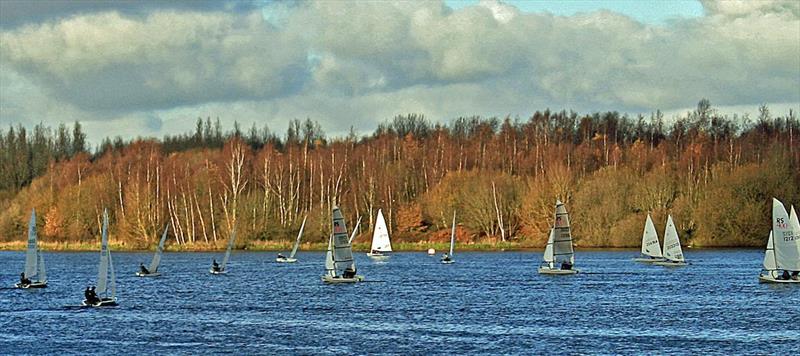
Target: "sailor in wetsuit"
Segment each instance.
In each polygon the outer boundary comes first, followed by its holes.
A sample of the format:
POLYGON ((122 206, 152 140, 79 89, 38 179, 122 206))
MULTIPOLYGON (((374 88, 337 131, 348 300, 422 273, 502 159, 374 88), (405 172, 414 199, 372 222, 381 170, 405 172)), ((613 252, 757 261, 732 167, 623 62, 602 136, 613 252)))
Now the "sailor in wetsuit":
POLYGON ((451 261, 451 260, 450 256, 446 253, 445 252, 442 256, 441 261, 451 261))
POLYGON ((279 253, 278 252, 277 258, 281 259, 285 259, 286 258, 283 254, 279 253))
POLYGON ((354 278, 356 275, 356 271, 354 270, 350 267, 348 267, 343 273, 342 277, 345 278, 354 278))
POLYGON ((572 266, 572 264, 568 261, 563 261, 561 265, 561 269, 564 270, 571 270, 572 266))
POLYGON ((220 272, 220 267, 216 260, 214 259, 213 258, 212 265, 212 271, 216 272, 220 272))
POLYGON ((27 286, 31 284, 31 280, 25 277, 25 273, 24 272, 20 274, 20 286, 27 286))
POLYGON ((140 270, 141 274, 150 274, 150 272, 141 262, 140 264, 140 270))

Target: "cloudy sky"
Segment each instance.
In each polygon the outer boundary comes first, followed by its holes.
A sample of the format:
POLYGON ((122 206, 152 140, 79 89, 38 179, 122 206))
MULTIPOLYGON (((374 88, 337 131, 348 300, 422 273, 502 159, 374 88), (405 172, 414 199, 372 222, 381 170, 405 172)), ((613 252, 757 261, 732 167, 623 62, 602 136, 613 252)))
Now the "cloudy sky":
POLYGON ((245 128, 256 122, 283 134, 288 119, 309 117, 319 121, 330 135, 343 135, 352 126, 361 133, 372 132, 379 123, 401 113, 422 113, 433 120, 448 122, 459 115, 516 116, 527 118, 535 109, 572 109, 582 112, 614 110, 632 113, 660 111, 682 113, 705 97, 721 110, 751 111, 764 102, 778 115, 800 107, 800 0, 676 1, 575 0, 563 2, 531 1, 267 1, 4 1, 0 2, 0 124, 49 125, 80 120, 94 143, 106 136, 158 136, 191 130, 197 117, 219 117, 228 128, 237 119, 245 128))

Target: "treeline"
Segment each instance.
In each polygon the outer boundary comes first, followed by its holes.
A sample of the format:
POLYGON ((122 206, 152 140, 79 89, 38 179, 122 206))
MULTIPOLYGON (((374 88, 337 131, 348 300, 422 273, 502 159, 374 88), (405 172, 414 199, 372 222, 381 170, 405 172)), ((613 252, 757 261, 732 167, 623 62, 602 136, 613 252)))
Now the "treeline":
POLYGON ((428 121, 423 115, 401 115, 383 124, 369 137, 327 138, 317 122, 293 120, 283 138, 265 127, 223 132, 219 120, 199 119, 195 131, 161 140, 105 141, 95 155, 78 154, 62 160, 52 159, 46 173, 0 205, 0 231, 6 240, 22 239, 30 207, 39 210, 40 236, 49 241, 94 241, 98 235, 99 217, 104 207, 111 209, 113 239, 130 246, 150 246, 166 223, 171 223, 171 243, 189 246, 222 244, 235 225, 240 246, 289 240, 307 215, 306 241, 323 241, 329 232, 329 211, 334 204, 341 206, 351 229, 358 216, 363 216, 361 231, 368 234, 378 208, 382 208, 395 241, 444 241, 453 211, 457 212, 460 241, 510 241, 525 246, 543 246, 557 197, 566 203, 578 246, 638 246, 646 214, 651 213, 661 231, 667 214, 673 214, 684 242, 700 246, 762 246, 769 231, 771 196, 796 205, 800 196, 800 154, 797 139, 798 121, 793 113, 775 117, 764 106, 757 117, 720 115, 703 99, 695 110, 667 124, 660 113, 633 117, 612 112, 583 115, 573 112, 536 111, 529 119, 462 117, 447 125, 428 121))

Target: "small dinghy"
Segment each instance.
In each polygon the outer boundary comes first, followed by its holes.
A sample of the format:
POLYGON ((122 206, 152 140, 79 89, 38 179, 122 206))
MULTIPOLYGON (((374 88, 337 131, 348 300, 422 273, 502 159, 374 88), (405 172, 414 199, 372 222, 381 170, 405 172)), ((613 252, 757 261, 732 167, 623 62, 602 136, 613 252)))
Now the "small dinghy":
POLYGON ((39 288, 47 288, 47 279, 44 259, 38 246, 38 242, 36 228, 36 219, 35 210, 32 210, 28 231, 28 241, 24 271, 21 275, 20 282, 16 283, 15 287, 20 289, 39 288))
POLYGON ((163 251, 168 232, 169 224, 167 224, 157 247, 156 251, 150 264, 147 268, 140 268, 140 271, 136 273, 136 276, 143 277, 156 277, 161 275, 158 269, 163 251))
POLYGON ((770 234, 763 264, 763 268, 759 276, 759 281, 763 283, 800 283, 800 279, 796 271, 800 271, 800 222, 793 206, 791 209, 791 214, 787 216, 785 208, 781 202, 773 198, 772 220, 773 230, 770 234))
POLYGON ((673 267, 685 266, 688 264, 685 260, 682 250, 678 234, 671 215, 668 215, 668 218, 665 230, 664 245, 664 251, 663 256, 665 261, 653 262, 654 265, 673 267))
POLYGON ((650 215, 648 213, 642 239, 641 256, 633 259, 636 262, 647 263, 651 263, 664 261, 656 230, 650 215))
POLYGON ((329 242, 327 251, 325 264, 326 274, 321 277, 322 281, 330 284, 351 283, 355 283, 363 281, 364 277, 356 274, 357 271, 355 262, 353 258, 351 245, 347 232, 344 218, 338 206, 334 206, 332 213, 333 234, 329 238, 329 242))
POLYGON ((295 257, 299 246, 304 228, 306 222, 307 216, 306 216, 302 223, 292 250, 288 257, 281 255, 283 254, 278 254, 277 259, 276 257, 276 262, 283 263, 293 263, 297 261, 295 257))
POLYGON ((226 267, 231 255, 236 236, 236 227, 234 224, 231 234, 223 260, 221 265, 217 264, 215 259, 214 261, 213 259, 212 266, 208 272, 215 275, 227 274, 227 270, 226 267))
MULTIPOLYGON (((107 210, 104 209, 102 231, 100 258, 96 288, 92 293, 92 299, 87 298, 82 303, 82 306, 89 307, 108 307, 117 305, 115 272, 114 271, 113 262, 108 244, 108 217, 107 210)), ((87 297, 89 292, 87 288, 87 297)))
POLYGON ((374 259, 385 259, 389 257, 388 253, 392 252, 392 248, 387 226, 381 209, 379 209, 377 215, 375 229, 374 227, 372 242, 370 250, 366 255, 374 259))
POLYGON ((554 226, 550 231, 542 262, 537 273, 551 275, 571 275, 579 273, 579 270, 574 269, 574 251, 573 247, 568 213, 563 203, 557 199, 555 210, 555 221, 554 226))
POLYGON ((444 254, 440 260, 441 264, 453 264, 455 261, 453 257, 454 253, 455 235, 455 229, 456 213, 454 212, 451 228, 451 234, 449 254, 444 254))

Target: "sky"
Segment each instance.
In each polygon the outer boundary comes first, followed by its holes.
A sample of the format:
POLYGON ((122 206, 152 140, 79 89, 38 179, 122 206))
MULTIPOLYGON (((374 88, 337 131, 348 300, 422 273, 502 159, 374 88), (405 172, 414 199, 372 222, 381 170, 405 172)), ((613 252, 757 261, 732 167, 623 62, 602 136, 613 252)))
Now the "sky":
POLYGON ((30 127, 40 122, 50 126, 81 121, 91 143, 108 136, 144 137, 191 132, 197 117, 219 118, 228 129, 236 119, 242 127, 268 125, 273 132, 285 133, 288 120, 310 118, 319 122, 328 135, 343 136, 352 128, 364 135, 398 114, 421 113, 432 121, 449 122, 462 115, 529 117, 535 110, 564 109, 585 113, 612 110, 634 114, 660 110, 674 116, 692 109, 701 98, 708 98, 721 113, 756 113, 758 105, 767 104, 776 116, 800 110, 800 0, 666 1, 601 0, 537 1, 460 0, 404 1, 124 1, 1 1, 0 6, 0 128, 19 124, 30 127))

